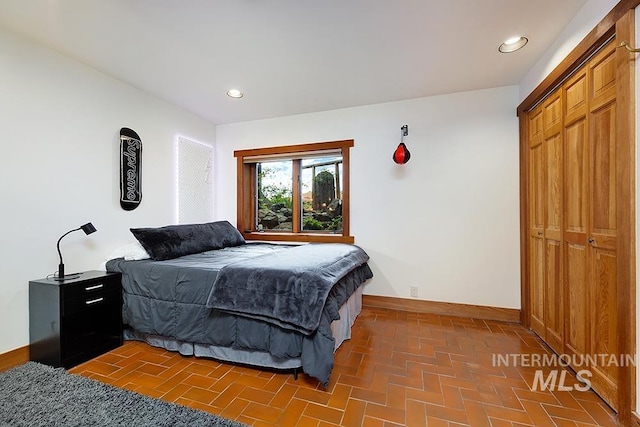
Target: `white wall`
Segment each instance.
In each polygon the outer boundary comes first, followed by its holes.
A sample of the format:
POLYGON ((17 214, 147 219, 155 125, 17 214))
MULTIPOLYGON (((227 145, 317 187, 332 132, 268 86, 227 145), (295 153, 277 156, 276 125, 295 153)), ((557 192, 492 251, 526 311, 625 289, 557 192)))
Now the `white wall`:
POLYGON ((28 344, 28 280, 45 277, 57 270, 56 240, 65 232, 91 221, 99 231, 89 236, 77 231, 66 237, 61 244, 67 272, 95 269, 117 245, 132 239, 128 227, 164 225, 175 221, 174 144, 178 134, 211 144, 215 143, 215 127, 210 123, 63 56, 10 34, 0 29, 0 147, 1 217, 0 273, 0 353, 28 344), (133 211, 127 212, 119 208, 118 167, 119 129, 126 126, 137 130, 143 141, 142 179, 143 191, 142 205, 133 211))
POLYGON ((518 125, 515 110, 518 99, 518 88, 508 87, 433 97, 273 119, 218 126, 216 138, 216 218, 236 221, 236 168, 232 150, 346 139, 356 140, 351 155, 351 229, 357 243, 369 253, 375 276, 365 290, 368 294, 409 297, 409 286, 418 286, 420 299, 515 308, 520 306, 519 244, 518 125), (409 125, 409 136, 404 139, 412 156, 408 164, 398 167, 390 157, 400 141, 400 126, 409 125))

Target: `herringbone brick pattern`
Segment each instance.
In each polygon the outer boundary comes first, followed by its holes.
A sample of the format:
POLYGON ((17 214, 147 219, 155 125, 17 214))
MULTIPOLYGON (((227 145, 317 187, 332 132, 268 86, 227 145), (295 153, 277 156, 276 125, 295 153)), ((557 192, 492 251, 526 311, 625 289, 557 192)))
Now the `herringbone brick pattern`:
MULTIPOLYGON (((303 375, 295 381, 291 374, 269 372, 180 355, 134 342, 127 342, 121 347, 75 368, 73 372, 154 397, 215 413, 253 426, 495 426, 617 426, 615 414, 591 391, 532 391, 536 367, 516 366, 496 366, 496 355, 523 354, 548 354, 548 350, 534 334, 516 324, 428 314, 412 313, 365 307, 354 325, 352 338, 337 351, 330 387, 326 391, 318 382, 303 375)), ((564 386, 577 383, 574 374, 568 374, 564 386)))

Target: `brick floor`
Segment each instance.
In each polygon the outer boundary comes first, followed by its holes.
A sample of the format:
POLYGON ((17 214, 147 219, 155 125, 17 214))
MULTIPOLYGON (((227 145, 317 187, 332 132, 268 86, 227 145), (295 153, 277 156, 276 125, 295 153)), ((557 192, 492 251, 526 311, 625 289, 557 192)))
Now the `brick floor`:
MULTIPOLYGON (((315 380, 302 375, 296 381, 291 374, 270 372, 203 359, 183 356, 137 342, 127 342, 121 347, 74 368, 72 372, 157 398, 200 409, 255 426, 559 426, 618 426, 615 414, 593 391, 532 391, 536 367, 518 366, 495 366, 495 355, 518 354, 550 354, 548 348, 531 332, 516 324, 365 307, 354 325, 352 338, 337 350, 330 386, 327 390, 315 380)), ((574 373, 568 372, 565 386, 577 383, 574 373)))

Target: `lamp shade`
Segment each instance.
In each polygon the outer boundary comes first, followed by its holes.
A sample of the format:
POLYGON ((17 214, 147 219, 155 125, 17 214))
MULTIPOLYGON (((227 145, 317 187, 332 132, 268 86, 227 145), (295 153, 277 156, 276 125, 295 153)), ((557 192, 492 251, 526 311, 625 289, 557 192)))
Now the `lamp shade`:
POLYGON ((80 227, 85 233, 87 235, 92 234, 93 232, 97 231, 95 227, 94 227, 92 223, 86 223, 80 227))

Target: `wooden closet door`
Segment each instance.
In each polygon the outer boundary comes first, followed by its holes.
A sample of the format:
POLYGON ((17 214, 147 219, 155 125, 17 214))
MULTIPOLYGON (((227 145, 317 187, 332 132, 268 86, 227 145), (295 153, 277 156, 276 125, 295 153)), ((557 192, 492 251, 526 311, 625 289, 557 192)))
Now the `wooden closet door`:
POLYGON ((544 166, 543 143, 543 113, 541 106, 529 114, 529 151, 528 155, 529 167, 528 183, 529 233, 529 251, 530 255, 529 264, 529 275, 531 310, 531 325, 533 330, 543 338, 545 333, 545 322, 544 318, 545 304, 544 287, 545 265, 544 234, 544 166))
POLYGON ((572 356, 572 368, 577 371, 588 370, 593 389, 610 405, 615 408, 617 403, 617 369, 606 356, 605 362, 595 366, 590 362, 602 360, 602 355, 617 355, 617 293, 616 244, 616 128, 615 46, 610 44, 589 61, 587 65, 562 86, 565 105, 564 130, 565 145, 564 150, 564 272, 566 321, 565 326, 565 352, 572 356))
MULTIPOLYGON (((564 231, 563 235, 564 261, 565 333, 565 352, 570 355, 583 355, 588 353, 590 342, 588 319, 588 253, 587 249, 588 215, 589 154, 587 116, 587 73, 583 68, 564 84, 562 90, 565 103, 563 165, 564 163, 564 231)), ((572 367, 577 370, 582 369, 578 366, 572 367)))
POLYGON ((612 408, 619 411, 620 421, 626 425, 632 422, 637 394, 635 386, 636 368, 629 358, 637 353, 634 335, 637 329, 636 310, 636 164, 635 67, 638 56, 621 48, 623 40, 634 44, 634 9, 620 3, 590 34, 578 57, 571 53, 571 65, 563 65, 540 85, 517 109, 520 118, 521 212, 522 261, 526 269, 522 273, 523 321, 572 366, 612 408))
MULTIPOLYGON (((589 221, 590 227, 588 241, 589 245, 591 298, 590 303, 591 342, 590 355, 618 355, 617 342, 617 233, 616 214, 617 210, 616 189, 616 88, 615 47, 613 43, 589 62, 589 113, 590 171, 591 175, 589 221)), ((617 366, 607 358, 605 362, 591 368, 593 389, 615 409, 617 402, 617 366)))
POLYGON ((544 280, 544 320, 545 330, 544 339, 555 352, 563 352, 564 344, 563 294, 562 265, 561 251, 562 239, 562 195, 563 191, 562 172, 562 130, 563 117, 561 91, 550 96, 543 104, 543 123, 544 131, 543 152, 545 165, 544 174, 545 199, 544 222, 545 273, 544 280))

